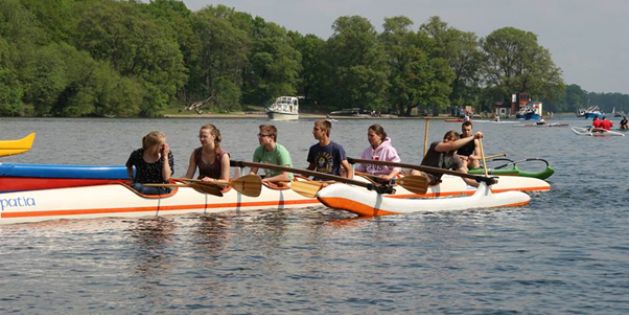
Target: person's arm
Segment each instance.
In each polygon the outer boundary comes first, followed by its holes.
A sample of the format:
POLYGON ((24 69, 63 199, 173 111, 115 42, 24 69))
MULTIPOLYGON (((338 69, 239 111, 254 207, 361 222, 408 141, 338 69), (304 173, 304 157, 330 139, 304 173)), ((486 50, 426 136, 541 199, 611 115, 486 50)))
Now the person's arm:
POLYGON ((165 142, 162 148, 162 157, 161 157, 163 162, 162 175, 164 181, 168 181, 172 175, 173 171, 172 170, 171 163, 174 163, 174 159, 170 151, 169 147, 170 146, 166 143, 165 142))
POLYGON ((346 178, 351 179, 353 178, 354 174, 353 169, 347 160, 348 159, 345 159, 341 161, 341 166, 345 171, 343 175, 345 175, 346 178))
POLYGON ((132 152, 127 161, 125 165, 126 165, 127 169, 127 173, 130 181, 132 184, 134 181, 134 166, 133 159, 134 153, 132 152))
POLYGON ((484 135, 480 132, 475 133, 477 134, 467 137, 463 138, 453 141, 443 142, 439 142, 435 148, 436 151, 441 152, 448 152, 456 150, 463 146, 474 139, 481 139, 484 135))
POLYGON ((219 179, 224 180, 229 180, 230 168, 230 160, 229 155, 226 153, 221 156, 221 175, 219 179))
POLYGON ((192 179, 193 178, 197 167, 196 164, 194 151, 193 151, 190 157, 187 171, 184 177, 192 179))

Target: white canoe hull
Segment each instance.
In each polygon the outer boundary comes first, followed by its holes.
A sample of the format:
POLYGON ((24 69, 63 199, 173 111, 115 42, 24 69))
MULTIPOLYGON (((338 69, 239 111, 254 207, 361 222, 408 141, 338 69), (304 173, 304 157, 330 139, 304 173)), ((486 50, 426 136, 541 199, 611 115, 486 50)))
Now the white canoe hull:
POLYGON ((243 195, 232 189, 226 191, 222 197, 200 193, 189 187, 178 188, 171 194, 162 198, 155 196, 148 197, 140 195, 125 185, 114 184, 106 185, 25 191, 0 194, 0 224, 46 221, 44 220, 116 217, 141 217, 191 213, 204 214, 227 212, 236 212, 266 209, 281 209, 301 207, 318 203, 317 199, 303 197, 290 189, 276 190, 263 187, 261 195, 255 198, 243 195))
MULTIPOLYGON (((272 209, 288 209, 319 205, 317 198, 307 198, 289 189, 277 190, 263 186, 260 197, 248 197, 237 192, 233 189, 226 191, 222 197, 204 194, 187 187, 177 188, 172 194, 165 196, 141 196, 125 185, 117 184, 23 191, 0 194, 0 224, 32 222, 61 219, 101 218, 108 217, 141 217, 192 213, 204 214, 272 209)), ((472 187, 468 187, 459 177, 444 175, 441 184, 429 188, 426 194, 418 195, 410 192, 400 186, 396 186, 396 193, 386 198, 431 198, 452 196, 471 195, 477 190, 472 187)), ((550 191, 550 185, 545 181, 534 178, 511 176, 501 176, 492 188, 493 193, 513 190, 526 191, 550 191)))
POLYGON ((374 216, 398 214, 406 214, 418 212, 434 212, 488 208, 520 206, 528 204, 531 196, 519 191, 508 191, 494 194, 483 182, 473 195, 462 197, 427 199, 405 199, 393 198, 359 187, 342 184, 334 184, 324 188, 318 192, 318 199, 328 207, 352 212, 362 216, 374 216))
POLYGON ((268 118, 274 120, 298 120, 299 118, 299 114, 297 113, 282 112, 274 111, 268 111, 267 114, 268 118))
POLYGON ((572 130, 575 134, 585 136, 593 136, 597 137, 608 136, 625 136, 625 134, 619 132, 607 130, 597 129, 597 131, 592 131, 591 129, 587 128, 583 128, 573 127, 572 130))

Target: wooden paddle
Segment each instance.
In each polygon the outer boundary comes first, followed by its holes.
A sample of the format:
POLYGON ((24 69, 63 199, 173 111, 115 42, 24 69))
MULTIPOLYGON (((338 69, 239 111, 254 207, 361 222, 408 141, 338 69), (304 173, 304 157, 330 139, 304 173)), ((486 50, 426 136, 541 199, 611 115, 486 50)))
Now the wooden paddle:
POLYGON ((208 185, 204 185, 197 183, 175 184, 163 183, 165 184, 157 183, 148 183, 142 185, 149 187, 190 187, 201 193, 209 194, 221 197, 223 196, 221 189, 221 187, 214 185, 212 186, 208 185))
POLYGON ((19 154, 29 151, 31 149, 36 136, 36 132, 33 132, 20 139, 14 140, 0 140, 0 156, 7 156, 19 154))
POLYGON ((234 167, 253 167, 283 171, 300 174, 307 176, 313 176, 322 179, 332 180, 338 182, 350 184, 363 187, 368 189, 377 191, 379 193, 392 193, 392 188, 387 185, 381 185, 354 180, 343 177, 309 170, 293 168, 272 164, 251 162, 231 160, 230 165, 234 167))
POLYGON ((227 181, 223 180, 209 181, 204 181, 196 179, 178 178, 172 178, 175 180, 183 182, 191 183, 195 183, 199 185, 210 186, 217 186, 220 188, 227 186, 230 186, 240 193, 247 196, 254 197, 258 197, 261 192, 262 185, 260 176, 251 174, 249 175, 241 176, 239 178, 227 181))
POLYGON ((319 181, 309 180, 294 180, 290 185, 291 189, 296 192, 303 196, 310 198, 316 198, 318 191, 327 185, 327 183, 319 181))
POLYGON ((427 166, 416 165, 412 164, 390 162, 386 161, 374 160, 370 160, 360 159, 348 157, 348 161, 353 164, 356 163, 360 163, 378 165, 383 165, 394 166, 412 169, 433 173, 446 174, 465 178, 469 178, 487 183, 489 185, 496 183, 496 179, 489 177, 462 173, 445 169, 427 166))
MULTIPOLYGON (((409 175, 399 178, 392 179, 392 183, 397 184, 403 187, 407 190, 412 192, 416 194, 426 194, 429 184, 428 180, 426 177, 419 175, 409 175)), ((363 172, 359 172, 355 171, 355 174, 368 178, 373 181, 377 182, 384 180, 377 176, 363 172)))
POLYGON ((479 145, 481 156, 481 158, 483 165, 485 177, 488 177, 488 171, 487 167, 485 154, 484 151, 482 142, 482 138, 480 139, 479 140, 479 145))

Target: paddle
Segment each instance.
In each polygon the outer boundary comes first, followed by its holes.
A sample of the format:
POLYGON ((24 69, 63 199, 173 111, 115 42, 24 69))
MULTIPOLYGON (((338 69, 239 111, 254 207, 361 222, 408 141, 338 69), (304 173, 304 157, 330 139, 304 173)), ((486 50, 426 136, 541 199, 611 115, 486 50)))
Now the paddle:
POLYGON ((199 185, 210 186, 216 186, 221 187, 230 186, 240 193, 247 196, 254 197, 258 197, 260 194, 262 185, 260 176, 251 174, 249 175, 241 176, 239 178, 227 181, 223 180, 209 181, 204 181, 196 179, 178 178, 172 178, 178 181, 191 183, 195 183, 199 185))
POLYGON ((488 160, 493 160, 493 159, 506 157, 508 155, 505 153, 500 153, 491 155, 485 157, 487 161, 488 160))
POLYGON ((221 187, 217 186, 204 185, 199 183, 176 184, 170 184, 166 183, 162 184, 158 183, 148 183, 142 185, 149 187, 190 187, 201 193, 209 194, 217 196, 222 197, 223 195, 221 191, 221 187))
POLYGON ((36 132, 33 132, 28 135, 20 139, 14 140, 0 140, 0 156, 7 156, 19 154, 29 151, 31 149, 36 136, 36 132))
POLYGON ((484 173, 487 178, 488 176, 488 172, 485 155, 482 142, 482 139, 479 139, 479 144, 481 156, 482 164, 483 162, 484 173))
POLYGON ((447 174, 460 177, 469 178, 487 183, 489 185, 496 183, 496 179, 489 177, 462 173, 445 169, 427 166, 423 166, 411 164, 391 162, 386 161, 374 160, 370 160, 360 159, 348 157, 348 161, 353 164, 356 163, 360 163, 378 165, 383 165, 394 166, 412 169, 433 173, 447 174))
MULTIPOLYGON (((370 190, 374 190, 380 193, 392 193, 392 188, 387 185, 381 185, 354 180, 334 175, 309 170, 293 168, 289 167, 271 164, 241 161, 231 160, 230 165, 234 167, 253 167, 283 171, 300 174, 307 176, 313 176, 322 179, 326 179, 358 186, 364 187, 370 190)), ((291 187, 295 182, 295 180, 291 185, 291 187)))
POLYGON ((290 186, 292 190, 303 196, 310 198, 316 198, 318 191, 327 185, 327 183, 319 181, 309 180, 294 180, 290 186))
MULTIPOLYGON (((412 192, 416 194, 426 194, 429 184, 428 180, 426 177, 419 175, 409 175, 399 178, 393 179, 391 182, 399 185, 403 187, 407 190, 412 192)), ((382 180, 382 178, 371 174, 360 172, 354 172, 358 175, 372 179, 376 181, 382 180)))

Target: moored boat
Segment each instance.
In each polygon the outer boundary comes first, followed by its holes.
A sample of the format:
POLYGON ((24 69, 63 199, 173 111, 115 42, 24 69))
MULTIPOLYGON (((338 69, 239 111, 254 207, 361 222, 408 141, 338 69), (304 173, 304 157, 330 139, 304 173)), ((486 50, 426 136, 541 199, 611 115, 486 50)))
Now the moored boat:
POLYGON ((270 119, 277 120, 295 120, 299 119, 299 108, 298 97, 292 96, 281 96, 276 98, 275 102, 267 108, 267 114, 270 119))
POLYGON ((583 136, 605 137, 608 136, 626 136, 623 133, 609 130, 594 128, 586 128, 572 127, 571 129, 575 134, 583 136))
POLYGON ((471 196, 448 198, 426 199, 403 199, 395 198, 349 185, 334 184, 324 188, 317 194, 320 202, 331 208, 349 211, 362 216, 375 216, 397 214, 405 214, 417 212, 432 212, 462 210, 481 208, 494 208, 499 207, 520 206, 528 204, 531 197, 520 191, 509 191, 495 194, 485 183, 481 183, 471 196))

